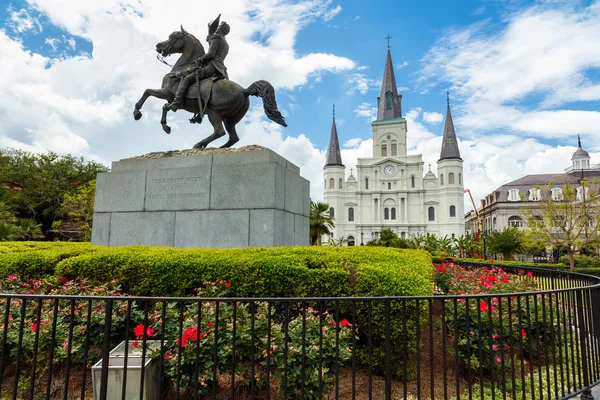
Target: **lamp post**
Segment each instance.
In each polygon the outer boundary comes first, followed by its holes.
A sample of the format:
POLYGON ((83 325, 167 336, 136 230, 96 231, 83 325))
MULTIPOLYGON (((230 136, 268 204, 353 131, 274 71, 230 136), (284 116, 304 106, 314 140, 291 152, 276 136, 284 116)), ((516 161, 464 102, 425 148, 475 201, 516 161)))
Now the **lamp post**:
POLYGON ((361 230, 361 246, 364 246, 363 239, 364 234, 361 230))
POLYGON ((486 238, 487 234, 484 230, 483 235, 483 260, 486 260, 486 238))

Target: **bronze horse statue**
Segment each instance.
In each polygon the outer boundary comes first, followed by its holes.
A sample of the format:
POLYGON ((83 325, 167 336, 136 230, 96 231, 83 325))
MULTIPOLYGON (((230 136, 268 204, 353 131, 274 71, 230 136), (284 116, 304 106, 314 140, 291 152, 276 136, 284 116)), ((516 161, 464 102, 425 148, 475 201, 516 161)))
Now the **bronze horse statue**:
MULTIPOLYGON (((225 135, 226 131, 229 135, 229 139, 221 148, 227 148, 239 141, 235 127, 248 111, 250 103, 248 96, 260 96, 263 100, 265 113, 269 119, 283 126, 287 126, 284 118, 278 110, 273 86, 269 82, 262 80, 258 80, 245 89, 237 83, 227 79, 220 79, 215 81, 209 94, 209 100, 203 109, 214 129, 212 134, 196 144, 193 148, 204 149, 211 142, 225 135)), ((173 101, 179 78, 175 76, 177 72, 190 67, 194 61, 205 54, 204 48, 200 41, 181 27, 181 31, 176 31, 170 34, 168 39, 155 45, 157 52, 164 57, 176 53, 182 53, 170 72, 163 77, 161 89, 146 89, 143 95, 135 105, 134 114, 135 121, 142 117, 141 109, 148 97, 153 96, 165 100, 169 103, 173 101)), ((196 84, 192 84, 188 90, 182 102, 182 109, 192 113, 200 113, 196 84)), ((162 112, 161 123, 163 129, 167 134, 171 131, 166 118, 168 110, 165 105, 162 112)), ((210 78, 203 81, 202 85, 212 83, 210 78)))

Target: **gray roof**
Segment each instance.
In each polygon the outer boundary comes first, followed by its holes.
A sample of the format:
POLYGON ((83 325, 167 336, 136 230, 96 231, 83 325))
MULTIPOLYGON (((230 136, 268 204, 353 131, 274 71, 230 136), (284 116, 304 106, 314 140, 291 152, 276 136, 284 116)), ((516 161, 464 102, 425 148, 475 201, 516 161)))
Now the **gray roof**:
MULTIPOLYGON (((511 189, 518 189, 520 194, 524 196, 526 200, 529 194, 529 190, 534 188, 537 186, 542 186, 546 185, 550 182, 557 186, 561 186, 568 183, 572 186, 579 184, 582 172, 578 170, 570 173, 554 174, 536 174, 528 175, 503 185, 494 191, 496 195, 496 202, 508 202, 508 191, 511 189)), ((595 178, 600 180, 600 170, 583 170, 583 177, 589 181, 595 178)))
POLYGON ((340 149, 337 132, 337 129, 335 121, 335 116, 333 119, 331 131, 326 162, 325 166, 343 166, 340 149))
POLYGON ((441 152, 440 156, 440 160, 447 159, 461 159, 454 127, 449 104, 448 103, 443 137, 441 152))
POLYGON ((377 120, 382 120, 393 119, 402 117, 401 104, 402 96, 398 94, 392 60, 391 59, 391 53, 389 47, 388 47, 380 96, 378 98, 378 111, 377 120), (386 107, 386 94, 391 92, 391 107, 386 107))

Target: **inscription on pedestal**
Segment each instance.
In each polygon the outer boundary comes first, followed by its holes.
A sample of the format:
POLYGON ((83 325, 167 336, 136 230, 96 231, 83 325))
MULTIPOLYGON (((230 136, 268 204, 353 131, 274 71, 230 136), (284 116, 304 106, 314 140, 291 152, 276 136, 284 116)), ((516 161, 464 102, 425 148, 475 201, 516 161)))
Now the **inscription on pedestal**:
POLYGON ((146 187, 145 209, 150 211, 157 210, 197 210, 208 209, 209 204, 210 178, 210 167, 206 171, 196 168, 184 169, 152 170, 148 171, 146 187))

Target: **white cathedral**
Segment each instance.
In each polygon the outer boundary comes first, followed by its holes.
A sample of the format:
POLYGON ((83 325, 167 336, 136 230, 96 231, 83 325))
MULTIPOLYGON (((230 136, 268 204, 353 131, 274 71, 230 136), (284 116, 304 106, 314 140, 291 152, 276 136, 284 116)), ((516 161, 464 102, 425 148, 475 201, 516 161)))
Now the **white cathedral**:
POLYGON ((330 207, 330 214, 334 219, 333 239, 342 241, 344 245, 363 245, 369 240, 378 238, 380 230, 389 228, 402 237, 408 238, 413 235, 432 233, 439 236, 458 237, 464 234, 463 167, 450 110, 448 103, 440 157, 437 162, 438 177, 430 170, 424 175, 424 163, 421 154, 407 154, 407 121, 402 116, 402 95, 398 94, 390 50, 388 46, 381 91, 378 101, 377 119, 372 122, 373 142, 373 158, 358 158, 356 176, 351 171, 347 180, 345 167, 342 161, 334 114, 324 174, 324 200, 330 207))

